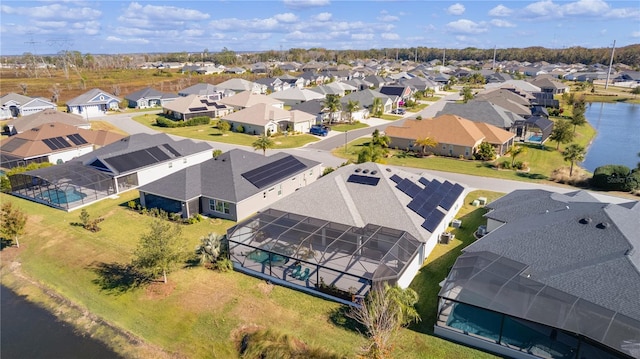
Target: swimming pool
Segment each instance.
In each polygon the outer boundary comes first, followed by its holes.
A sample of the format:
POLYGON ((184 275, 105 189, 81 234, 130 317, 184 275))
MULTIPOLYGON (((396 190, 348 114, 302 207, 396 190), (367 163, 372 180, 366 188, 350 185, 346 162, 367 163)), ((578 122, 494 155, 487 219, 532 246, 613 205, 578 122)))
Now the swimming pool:
POLYGON ((66 204, 82 200, 86 195, 86 194, 79 192, 74 189, 64 190, 66 191, 58 190, 49 190, 42 192, 42 194, 39 198, 48 202, 60 205, 66 204))
POLYGON ((542 140, 542 136, 540 135, 533 135, 528 138, 528 141, 533 142, 541 142, 542 140))

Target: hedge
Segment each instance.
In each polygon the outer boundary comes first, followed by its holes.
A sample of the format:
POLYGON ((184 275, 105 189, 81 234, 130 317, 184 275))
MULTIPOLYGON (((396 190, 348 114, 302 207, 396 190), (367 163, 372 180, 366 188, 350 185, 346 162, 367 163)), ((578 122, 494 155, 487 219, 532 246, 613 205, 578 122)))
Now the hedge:
POLYGON ((174 128, 177 127, 188 127, 193 126, 206 125, 210 124, 211 120, 208 116, 198 116, 185 121, 178 121, 170 120, 166 118, 162 117, 156 117, 156 124, 160 127, 174 128))
POLYGON ((628 166, 621 165, 607 165, 596 168, 591 183, 594 187, 605 190, 618 191, 629 191, 638 187, 640 179, 640 172, 636 171, 632 173, 628 166))

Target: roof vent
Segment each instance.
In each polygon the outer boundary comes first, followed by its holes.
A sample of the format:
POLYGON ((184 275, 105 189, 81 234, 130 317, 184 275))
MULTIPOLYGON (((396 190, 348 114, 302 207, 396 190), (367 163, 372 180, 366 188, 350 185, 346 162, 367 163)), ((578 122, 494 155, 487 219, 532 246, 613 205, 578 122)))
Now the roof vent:
POLYGON ((369 172, 369 170, 368 169, 365 169, 361 172, 364 174, 370 173, 369 172))
POLYGON ((586 217, 581 219, 578 221, 582 224, 588 224, 592 222, 592 219, 588 217, 586 217))
POLYGON ((386 168, 387 173, 388 172, 392 172, 390 168, 386 168))
POLYGON ((361 172, 361 169, 360 168, 356 168, 354 171, 357 173, 361 172))
POLYGON ((374 170, 372 172, 371 170, 371 175, 374 175, 378 173, 376 172, 378 171, 374 170))
POLYGON ((596 225, 597 228, 604 229, 608 228, 611 225, 607 222, 603 222, 596 225))

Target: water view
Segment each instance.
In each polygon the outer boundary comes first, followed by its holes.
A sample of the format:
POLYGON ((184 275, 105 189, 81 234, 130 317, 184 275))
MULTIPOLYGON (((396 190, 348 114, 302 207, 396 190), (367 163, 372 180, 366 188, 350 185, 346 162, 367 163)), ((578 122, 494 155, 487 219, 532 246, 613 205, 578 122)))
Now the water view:
POLYGON ((0 310, 2 314, 0 318, 0 324, 2 331, 0 338, 0 357, 4 359, 19 358, 117 358, 121 358, 101 342, 79 334, 68 324, 58 321, 56 317, 47 311, 29 302, 4 286, 0 286, 0 310))
POLYGON ((597 134, 589 148, 582 166, 592 172, 599 166, 610 164, 619 164, 634 168, 640 160, 638 156, 640 149, 640 105, 621 103, 593 103, 587 106, 585 115, 590 124, 596 129, 597 134))

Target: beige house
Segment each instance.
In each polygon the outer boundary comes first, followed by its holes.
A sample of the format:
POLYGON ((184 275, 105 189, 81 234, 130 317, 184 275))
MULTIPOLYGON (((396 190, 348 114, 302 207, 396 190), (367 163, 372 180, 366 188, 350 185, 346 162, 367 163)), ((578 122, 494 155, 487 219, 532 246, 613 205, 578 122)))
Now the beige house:
POLYGON ((271 97, 266 95, 258 94, 253 93, 249 91, 244 91, 232 96, 224 98, 220 100, 221 103, 232 107, 236 110, 240 110, 246 108, 251 107, 257 104, 267 104, 273 107, 281 109, 284 107, 284 102, 271 97))
POLYGON ((482 142, 487 142, 495 146, 497 155, 502 155, 513 142, 514 134, 489 124, 475 122, 453 115, 442 115, 433 119, 415 120, 406 120, 402 126, 388 126, 385 132, 391 139, 390 146, 410 150, 422 150, 414 144, 417 140, 429 137, 438 142, 437 146, 428 150, 438 155, 458 157, 462 156, 467 159, 472 159, 479 146, 482 142))
POLYGON ((292 131, 305 133, 309 131, 311 126, 315 123, 315 115, 297 110, 289 111, 263 103, 259 103, 243 110, 229 114, 223 117, 222 120, 229 122, 235 131, 240 125, 244 128, 243 132, 250 134, 270 134, 278 132, 292 131))
POLYGON ((163 105, 163 113, 167 116, 177 120, 181 120, 185 121, 194 117, 205 116, 212 118, 217 118, 225 115, 231 112, 233 109, 223 104, 219 101, 215 101, 205 96, 189 95, 188 96, 179 98, 163 105))

